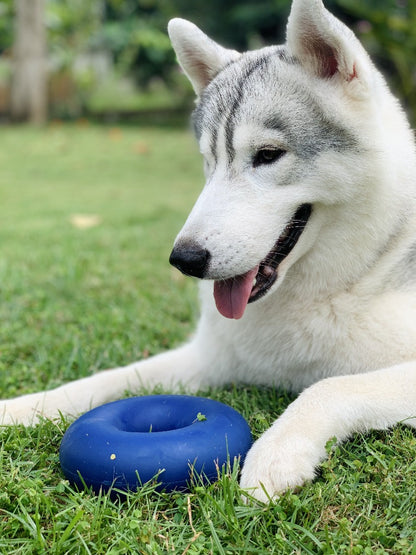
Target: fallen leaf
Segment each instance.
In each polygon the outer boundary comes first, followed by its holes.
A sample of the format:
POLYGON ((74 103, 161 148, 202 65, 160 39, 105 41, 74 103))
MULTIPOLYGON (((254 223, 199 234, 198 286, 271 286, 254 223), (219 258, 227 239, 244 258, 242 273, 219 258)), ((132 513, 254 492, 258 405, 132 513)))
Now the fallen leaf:
POLYGON ((70 218, 70 223, 75 227, 79 229, 87 229, 98 226, 102 221, 101 216, 94 214, 73 214, 70 218))
POLYGON ((138 141, 133 144, 133 151, 137 154, 144 155, 149 153, 150 151, 149 145, 142 141, 138 141))

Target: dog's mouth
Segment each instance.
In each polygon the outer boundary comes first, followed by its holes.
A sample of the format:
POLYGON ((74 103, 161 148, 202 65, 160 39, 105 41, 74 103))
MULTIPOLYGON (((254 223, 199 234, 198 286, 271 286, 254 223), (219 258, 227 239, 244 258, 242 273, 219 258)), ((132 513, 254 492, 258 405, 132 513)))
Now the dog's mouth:
POLYGON ((306 226, 312 212, 312 204, 302 204, 287 225, 284 231, 279 237, 272 249, 264 259, 254 268, 245 274, 224 280, 214 281, 214 296, 217 308, 222 315, 228 318, 238 319, 243 316, 247 304, 254 302, 264 296, 270 289, 277 279, 278 275, 278 268, 281 263, 290 253, 297 243, 306 226))

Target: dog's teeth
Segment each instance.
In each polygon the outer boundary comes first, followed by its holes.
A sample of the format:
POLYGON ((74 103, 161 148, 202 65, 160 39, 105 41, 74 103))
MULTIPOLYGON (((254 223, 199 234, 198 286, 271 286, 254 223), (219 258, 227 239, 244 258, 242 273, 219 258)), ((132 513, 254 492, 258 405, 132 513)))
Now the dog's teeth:
POLYGON ((269 266, 265 266, 262 270, 262 272, 265 277, 269 277, 274 273, 274 269, 273 268, 269 266))

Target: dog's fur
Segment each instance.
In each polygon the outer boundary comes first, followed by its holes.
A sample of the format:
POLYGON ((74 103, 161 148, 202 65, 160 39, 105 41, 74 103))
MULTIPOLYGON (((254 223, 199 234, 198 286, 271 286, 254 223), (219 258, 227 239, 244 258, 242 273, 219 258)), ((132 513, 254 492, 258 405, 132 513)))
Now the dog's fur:
POLYGON ((180 383, 191 391, 236 381, 286 387, 301 394, 248 452, 240 483, 262 500, 313 478, 315 469, 325 456, 325 443, 334 436, 341 441, 356 431, 386 428, 400 422, 416 427, 416 156, 414 138, 402 110, 354 34, 324 9, 321 0, 294 0, 288 24, 286 45, 242 54, 220 47, 189 22, 178 19, 171 21, 168 31, 180 62, 199 97, 193 120, 205 164, 207 183, 176 241, 171 261, 186 273, 206 278, 201 284, 202 315, 195 335, 186 346, 129 366, 103 372, 47 392, 0 402, 0 415, 4 423, 32 423, 40 414, 53 418, 60 412, 74 415, 145 385, 149 387, 161 383, 173 389, 180 383), (263 297, 246 306, 257 271, 257 288, 264 286, 263 297), (298 225, 301 234, 290 253, 282 246, 298 225), (306 206, 312 213, 300 216, 298 209, 306 206))

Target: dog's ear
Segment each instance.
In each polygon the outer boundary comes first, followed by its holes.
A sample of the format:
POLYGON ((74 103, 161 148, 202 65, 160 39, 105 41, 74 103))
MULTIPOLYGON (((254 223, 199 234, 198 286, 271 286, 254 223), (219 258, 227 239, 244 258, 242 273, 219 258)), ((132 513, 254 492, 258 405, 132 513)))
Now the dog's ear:
POLYGON ((366 52, 352 31, 326 10, 321 0, 293 0, 292 7, 287 28, 287 43, 291 54, 295 56, 306 69, 323 78, 329 78, 337 75, 347 83, 359 80, 361 90, 366 84, 371 63, 366 52))
POLYGON ((181 66, 191 82, 198 97, 202 91, 223 67, 239 57, 239 53, 233 50, 229 50, 222 47, 212 40, 206 35, 195 25, 185 20, 178 18, 170 20, 168 27, 168 31, 171 42, 181 66))

